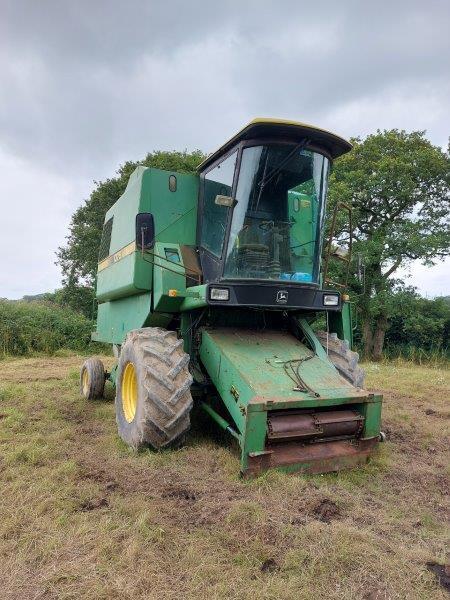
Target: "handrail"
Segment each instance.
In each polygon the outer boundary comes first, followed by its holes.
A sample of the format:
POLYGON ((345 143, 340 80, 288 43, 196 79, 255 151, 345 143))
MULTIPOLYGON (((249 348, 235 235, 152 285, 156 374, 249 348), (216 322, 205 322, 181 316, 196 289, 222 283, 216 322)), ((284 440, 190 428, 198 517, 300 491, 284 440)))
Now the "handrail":
POLYGON ((324 282, 347 290, 349 276, 352 253, 353 235, 352 210, 351 206, 341 201, 338 201, 334 208, 330 232, 330 235, 324 260, 323 277, 324 282), (337 215, 340 209, 343 209, 347 211, 349 216, 349 249, 347 257, 335 256, 331 254, 332 247, 332 243, 335 232, 336 226, 337 215), (345 277, 345 283, 343 284, 327 279, 328 270, 330 258, 333 257, 347 263, 347 267, 345 277))

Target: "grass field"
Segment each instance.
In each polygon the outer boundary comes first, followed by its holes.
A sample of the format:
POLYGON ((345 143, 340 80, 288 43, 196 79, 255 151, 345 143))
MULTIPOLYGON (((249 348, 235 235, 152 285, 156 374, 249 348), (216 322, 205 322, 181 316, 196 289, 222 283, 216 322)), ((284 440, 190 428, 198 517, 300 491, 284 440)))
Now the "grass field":
POLYGON ((78 370, 83 358, 73 357, 5 360, 0 363, 0 591, 1 599, 281 599, 443 599, 449 596, 439 581, 440 565, 445 563, 449 513, 448 408, 450 380, 448 371, 411 365, 367 365, 368 387, 385 392, 384 427, 389 437, 368 467, 346 473, 309 477, 270 472, 255 481, 238 480, 238 458, 230 441, 214 433, 203 421, 194 429, 186 447, 174 452, 132 454, 117 438, 111 388, 107 400, 88 403, 78 396, 78 370))

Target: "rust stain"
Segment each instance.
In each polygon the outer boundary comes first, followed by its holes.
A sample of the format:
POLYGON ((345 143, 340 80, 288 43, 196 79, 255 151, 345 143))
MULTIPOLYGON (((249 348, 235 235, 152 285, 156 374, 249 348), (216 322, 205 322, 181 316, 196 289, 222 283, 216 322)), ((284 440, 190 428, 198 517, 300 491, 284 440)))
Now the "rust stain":
POLYGON ((254 476, 269 468, 288 467, 290 471, 314 474, 339 471, 365 464, 377 443, 377 438, 373 438, 356 442, 344 440, 306 444, 294 443, 285 443, 271 446, 271 452, 257 456, 249 456, 248 468, 243 476, 254 476))

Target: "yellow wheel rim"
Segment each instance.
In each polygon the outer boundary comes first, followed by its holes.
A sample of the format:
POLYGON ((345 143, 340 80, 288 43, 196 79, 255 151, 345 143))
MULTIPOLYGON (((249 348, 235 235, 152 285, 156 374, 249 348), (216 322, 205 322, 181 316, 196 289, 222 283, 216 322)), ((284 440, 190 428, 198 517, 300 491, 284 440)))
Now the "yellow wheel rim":
POLYGON ((125 418, 127 422, 131 423, 135 417, 137 404, 137 382, 135 369, 133 363, 127 363, 122 376, 122 405, 125 418))
POLYGON ((87 370, 86 367, 83 371, 82 376, 82 386, 83 394, 84 396, 88 396, 89 388, 89 375, 87 370))

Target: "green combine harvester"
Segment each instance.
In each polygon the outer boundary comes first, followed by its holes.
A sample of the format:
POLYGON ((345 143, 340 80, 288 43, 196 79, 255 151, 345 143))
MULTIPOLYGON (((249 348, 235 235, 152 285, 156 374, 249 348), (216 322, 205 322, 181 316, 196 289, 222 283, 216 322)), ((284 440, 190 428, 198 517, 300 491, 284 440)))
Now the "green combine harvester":
POLYGON ((87 359, 81 370, 81 392, 87 399, 102 397, 106 378, 116 386, 116 418, 120 437, 135 450, 147 446, 159 449, 182 445, 190 428, 190 414, 194 403, 239 442, 241 471, 248 477, 269 468, 314 473, 333 471, 365 463, 379 441, 382 396, 363 390, 364 374, 352 349, 351 305, 344 286, 327 280, 329 258, 334 254, 349 265, 350 256, 333 250, 331 239, 326 252, 323 247, 327 182, 332 160, 351 149, 349 142, 320 128, 285 120, 255 119, 198 166, 198 175, 176 173, 139 166, 130 177, 126 190, 106 214, 100 250, 97 281, 98 316, 92 339, 112 344, 118 364, 108 374, 99 358, 87 359), (327 325, 323 331, 315 331, 314 322, 321 318, 327 325))

